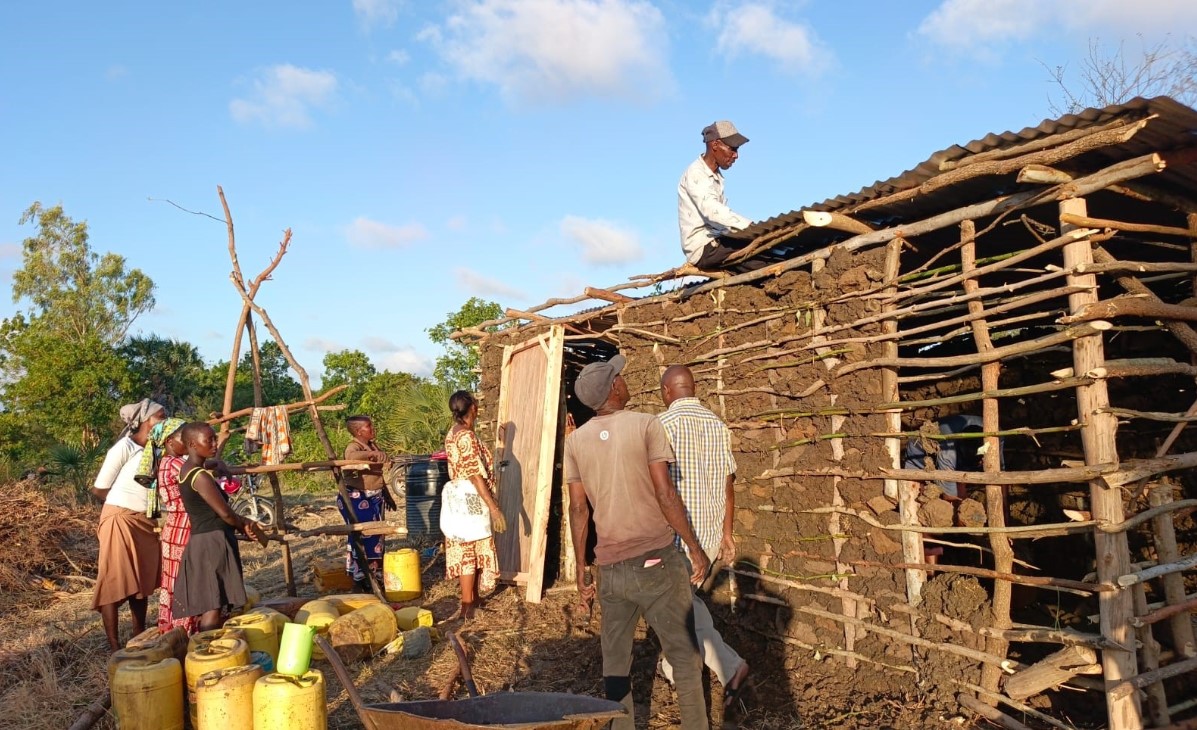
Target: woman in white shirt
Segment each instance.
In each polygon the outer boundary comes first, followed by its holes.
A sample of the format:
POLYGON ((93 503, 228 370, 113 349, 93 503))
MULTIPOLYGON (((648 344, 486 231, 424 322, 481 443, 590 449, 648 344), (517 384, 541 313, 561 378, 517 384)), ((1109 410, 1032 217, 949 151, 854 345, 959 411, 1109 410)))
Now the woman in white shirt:
POLYGON ((158 586, 160 577, 160 548, 154 522, 146 516, 148 490, 134 479, 152 427, 166 417, 164 406, 144 398, 141 402, 123 406, 119 412, 126 427, 121 437, 108 451, 91 492, 104 502, 97 533, 99 541, 98 577, 93 597, 93 609, 99 611, 111 650, 120 649, 118 618, 119 607, 128 600, 132 617, 133 636, 145 630, 148 598, 158 586))

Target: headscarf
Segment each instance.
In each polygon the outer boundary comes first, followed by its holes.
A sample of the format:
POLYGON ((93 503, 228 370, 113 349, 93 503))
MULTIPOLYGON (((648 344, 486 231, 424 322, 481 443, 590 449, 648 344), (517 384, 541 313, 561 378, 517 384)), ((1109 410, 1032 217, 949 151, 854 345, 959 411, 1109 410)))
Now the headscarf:
POLYGON ((158 464, 167 440, 187 422, 183 418, 172 417, 159 422, 152 427, 146 446, 142 451, 134 480, 148 489, 146 515, 150 519, 157 517, 159 506, 157 483, 158 464))
POLYGON ((122 406, 119 412, 120 417, 125 426, 122 435, 137 431, 145 420, 156 413, 165 410, 164 406, 147 398, 135 403, 122 406))
POLYGON ((180 428, 187 422, 182 418, 172 417, 159 422, 151 429, 147 443, 141 454, 137 471, 133 478, 140 484, 151 489, 156 481, 157 463, 167 440, 180 428))

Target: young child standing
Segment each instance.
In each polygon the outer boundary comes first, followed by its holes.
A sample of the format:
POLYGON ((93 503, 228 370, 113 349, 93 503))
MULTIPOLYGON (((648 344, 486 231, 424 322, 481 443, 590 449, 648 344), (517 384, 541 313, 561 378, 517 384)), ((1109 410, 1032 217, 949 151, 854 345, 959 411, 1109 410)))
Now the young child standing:
MULTIPOLYGON (((348 469, 343 471, 343 480, 352 504, 353 514, 357 522, 381 521, 385 516, 384 505, 391 510, 396 509, 396 504, 381 474, 348 469)), ((346 426, 352 438, 345 451, 344 459, 384 465, 389 461, 388 455, 376 445, 374 427, 371 419, 367 416, 355 415, 346 419, 346 426)), ((382 535, 374 535, 361 538, 368 566, 359 566, 352 548, 352 538, 348 540, 346 563, 346 571, 359 587, 367 591, 365 570, 369 569, 381 581, 385 543, 382 535)), ((335 503, 344 518, 349 522, 348 510, 339 494, 335 503)))
POLYGON ((194 422, 182 427, 182 438, 187 457, 180 470, 178 491, 191 523, 191 531, 174 585, 173 618, 199 616, 200 631, 220 628, 222 611, 245 604, 246 600, 242 567, 235 531, 239 531, 265 545, 265 535, 257 523, 240 517, 230 507, 225 494, 204 464, 216 455, 216 434, 208 423, 194 422))

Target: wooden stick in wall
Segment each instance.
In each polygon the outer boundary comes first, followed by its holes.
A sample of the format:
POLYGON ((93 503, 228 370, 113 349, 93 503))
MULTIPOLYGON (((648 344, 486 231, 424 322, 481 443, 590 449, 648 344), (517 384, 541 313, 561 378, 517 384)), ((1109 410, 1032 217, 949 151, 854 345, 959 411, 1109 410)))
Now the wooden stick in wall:
MULTIPOLYGON (((966 293, 975 292, 980 285, 977 279, 975 226, 972 220, 961 222, 961 249, 962 273, 966 275, 963 286, 966 293)), ((995 629, 1010 629, 1011 585, 1005 581, 997 581, 994 585, 991 603, 995 629)), ((990 335, 983 305, 980 300, 969 301, 969 313, 975 317, 971 322, 977 353, 990 353, 994 348, 990 335)), ((1004 528, 1006 511, 1003 486, 997 485, 985 485, 985 498, 987 522, 990 527, 1004 528)), ((993 552, 995 571, 1003 573, 1013 573, 1013 553, 1009 539, 1004 533, 994 532, 989 534, 990 547, 993 552)), ((1001 443, 998 436, 985 436, 982 461, 984 471, 996 472, 1001 470, 1001 443)), ((985 398, 982 402, 983 431, 993 434, 999 431, 998 401, 994 398, 985 398)), ((996 391, 999 387, 1000 361, 990 361, 981 366, 982 391, 996 391)), ((1001 674, 1000 669, 987 664, 982 669, 981 686, 990 691, 997 691, 1001 674)), ((987 637, 986 650, 993 654, 1005 657, 1008 650, 1008 643, 1001 635, 987 637)), ((956 449, 974 448, 970 442, 956 443, 956 449)))
MULTIPOLYGON (((1097 412, 1110 405, 1105 381, 1100 380, 1077 388, 1077 419, 1083 424, 1082 439, 1087 465, 1117 463, 1118 455, 1115 437, 1118 423, 1112 415, 1097 412)), ((1133 649, 1134 638, 1130 623, 1134 615, 1132 596, 1126 591, 1099 593, 1101 633, 1108 640, 1133 649)), ((1125 533, 1108 534, 1097 531, 1095 535, 1096 558, 1099 582, 1110 584, 1129 571, 1130 555, 1125 533)), ((1137 696, 1132 692, 1124 695, 1106 694, 1109 730, 1137 730, 1143 727, 1142 710, 1137 696)), ((1124 518, 1121 492, 1100 478, 1090 480, 1090 503, 1093 518, 1119 524, 1124 518)), ((1098 330, 1073 341, 1073 361, 1075 372, 1087 372, 1104 364, 1104 339, 1098 330)), ((1102 652, 1102 663, 1107 683, 1134 676, 1137 670, 1137 656, 1133 650, 1128 652, 1102 652)), ((1095 261, 1095 252, 1086 236, 1064 247, 1064 268, 1076 267, 1095 261)), ((1097 293, 1083 291, 1069 295, 1070 312, 1077 313, 1097 301, 1097 293)), ((1059 214, 1087 215, 1085 199, 1079 197, 1061 201, 1059 214)), ((1096 283, 1092 275, 1081 274, 1068 277, 1068 284, 1084 286, 1096 283)), ((1067 232, 1073 228, 1064 222, 1061 229, 1067 232)))

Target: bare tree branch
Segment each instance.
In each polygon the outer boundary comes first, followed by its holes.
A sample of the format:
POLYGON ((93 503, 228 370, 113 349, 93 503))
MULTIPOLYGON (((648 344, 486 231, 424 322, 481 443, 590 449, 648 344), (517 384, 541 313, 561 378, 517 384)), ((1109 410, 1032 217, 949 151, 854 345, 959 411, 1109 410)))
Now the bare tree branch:
POLYGON ((1149 44, 1140 33, 1139 38, 1141 49, 1139 55, 1127 50, 1125 42, 1121 40, 1115 49, 1107 49, 1100 38, 1090 38, 1088 54, 1080 63, 1079 81, 1069 80, 1068 64, 1052 67, 1040 61, 1049 74, 1049 79, 1058 89, 1058 96, 1049 96, 1049 109, 1056 116, 1075 113, 1089 107, 1103 107, 1125 102, 1135 97, 1167 96, 1191 106, 1197 103, 1197 38, 1190 35, 1179 41, 1168 35, 1159 43, 1149 44))

